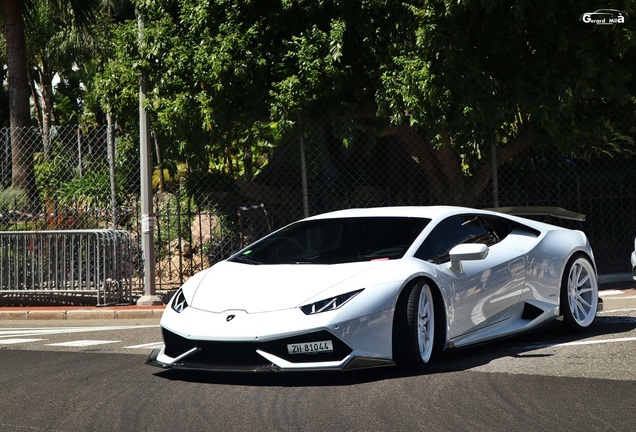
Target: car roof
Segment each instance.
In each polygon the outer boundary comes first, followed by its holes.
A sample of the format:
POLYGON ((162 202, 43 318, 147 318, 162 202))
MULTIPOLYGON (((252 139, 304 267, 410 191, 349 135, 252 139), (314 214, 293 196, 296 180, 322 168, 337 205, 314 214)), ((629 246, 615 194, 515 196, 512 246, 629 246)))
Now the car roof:
POLYGON ((453 206, 395 206, 392 207, 355 208, 335 211, 310 217, 309 220, 316 219, 338 218, 359 217, 411 217, 426 218, 434 220, 447 217, 454 214, 472 213, 487 214, 492 214, 492 212, 463 207, 453 206))

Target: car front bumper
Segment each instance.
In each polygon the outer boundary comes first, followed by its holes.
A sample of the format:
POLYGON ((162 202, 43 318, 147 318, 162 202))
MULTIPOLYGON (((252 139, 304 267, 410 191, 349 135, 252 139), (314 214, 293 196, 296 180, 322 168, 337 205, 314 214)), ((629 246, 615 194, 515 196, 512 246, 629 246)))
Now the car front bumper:
POLYGON ((293 371, 345 370, 395 365, 392 360, 358 356, 343 342, 327 331, 321 331, 289 338, 285 338, 263 342, 189 340, 162 328, 166 344, 163 348, 153 350, 147 360, 147 364, 166 369, 202 370, 224 372, 260 372, 293 371), (324 352, 314 352, 295 354, 291 353, 290 345, 316 345, 326 340, 330 341, 332 350, 324 352))

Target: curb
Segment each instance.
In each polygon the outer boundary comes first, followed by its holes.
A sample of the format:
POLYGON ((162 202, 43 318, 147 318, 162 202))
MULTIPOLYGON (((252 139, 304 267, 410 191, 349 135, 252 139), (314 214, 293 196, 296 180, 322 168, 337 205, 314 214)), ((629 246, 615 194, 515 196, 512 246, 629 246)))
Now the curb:
POLYGON ((4 320, 9 321, 42 320, 79 320, 138 319, 160 319, 163 314, 165 307, 147 307, 133 306, 129 308, 125 307, 103 308, 87 308, 81 307, 77 308, 49 307, 23 308, 25 307, 4 307, 0 308, 0 321, 4 320))

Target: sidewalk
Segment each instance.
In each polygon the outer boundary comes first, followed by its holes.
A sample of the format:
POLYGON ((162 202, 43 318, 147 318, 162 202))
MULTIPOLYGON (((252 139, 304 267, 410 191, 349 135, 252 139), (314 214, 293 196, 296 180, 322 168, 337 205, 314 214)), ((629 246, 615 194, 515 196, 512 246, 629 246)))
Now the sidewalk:
POLYGON ((88 320, 93 319, 97 320, 116 319, 159 319, 162 315, 166 305, 147 306, 127 305, 122 306, 16 306, 18 307, 6 306, 0 307, 0 321, 5 320, 88 320))

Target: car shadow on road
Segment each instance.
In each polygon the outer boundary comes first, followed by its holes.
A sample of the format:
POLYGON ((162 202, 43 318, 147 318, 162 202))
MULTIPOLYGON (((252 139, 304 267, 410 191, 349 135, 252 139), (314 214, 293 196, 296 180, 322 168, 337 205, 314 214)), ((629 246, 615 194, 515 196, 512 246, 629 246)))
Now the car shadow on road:
POLYGON ((592 342, 596 339, 609 339, 613 336, 636 330, 636 317, 599 316, 591 328, 581 333, 568 332, 558 320, 533 332, 468 348, 450 350, 439 354, 425 370, 412 370, 396 367, 390 367, 342 372, 274 372, 240 373, 175 370, 170 369, 157 372, 155 376, 169 380, 213 384, 267 387, 303 387, 348 386, 372 382, 418 376, 466 371, 505 357, 520 358, 537 357, 552 357, 552 353, 539 352, 539 350, 562 344, 577 342, 592 342))

